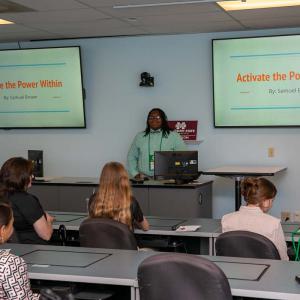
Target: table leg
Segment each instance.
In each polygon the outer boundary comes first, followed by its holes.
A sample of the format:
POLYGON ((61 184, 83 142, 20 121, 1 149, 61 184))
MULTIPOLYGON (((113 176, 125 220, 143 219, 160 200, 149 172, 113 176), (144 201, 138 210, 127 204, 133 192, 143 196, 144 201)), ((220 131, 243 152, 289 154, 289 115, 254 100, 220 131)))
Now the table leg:
MULTIPOLYGON (((134 295, 135 299, 134 297, 135 300, 140 300, 139 289, 138 287, 131 287, 131 289, 134 289, 134 295)), ((133 299, 132 293, 131 295, 131 300, 133 299)))
POLYGON ((242 177, 235 177, 235 210, 238 211, 241 205, 241 183, 242 177))

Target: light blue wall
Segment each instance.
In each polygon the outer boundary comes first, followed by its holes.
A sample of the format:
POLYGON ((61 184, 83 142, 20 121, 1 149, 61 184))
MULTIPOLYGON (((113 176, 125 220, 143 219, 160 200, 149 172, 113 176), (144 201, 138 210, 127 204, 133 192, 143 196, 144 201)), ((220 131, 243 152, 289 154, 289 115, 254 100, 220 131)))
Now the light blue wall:
MULTIPOLYGON (((136 132, 145 128, 146 113, 153 107, 160 107, 166 111, 169 119, 183 119, 198 120, 198 139, 204 139, 200 145, 189 147, 199 151, 200 160, 199 164, 200 170, 226 164, 275 165, 287 166, 288 170, 272 179, 280 190, 272 211, 273 215, 279 215, 281 210, 300 210, 300 204, 298 191, 300 168, 300 128, 280 129, 213 129, 212 94, 212 82, 211 39, 241 36, 251 36, 300 33, 300 29, 288 30, 281 30, 248 32, 183 35, 130 37, 21 43, 23 47, 78 45, 82 46, 82 58, 84 81, 87 96, 86 105, 87 129, 75 130, 20 130, 0 131, 0 164, 12 156, 21 155, 26 157, 28 149, 44 149, 45 176, 98 176, 101 168, 107 161, 114 160, 125 162, 128 148, 136 132), (150 72, 155 78, 155 88, 142 88, 138 86, 139 74, 144 71, 150 72), (267 158, 267 149, 270 145, 275 148, 275 158, 267 158)), ((234 182, 230 179, 214 178, 213 215, 217 218, 234 209, 234 182)), ((1 44, 0 49, 17 48, 16 44, 1 44)))

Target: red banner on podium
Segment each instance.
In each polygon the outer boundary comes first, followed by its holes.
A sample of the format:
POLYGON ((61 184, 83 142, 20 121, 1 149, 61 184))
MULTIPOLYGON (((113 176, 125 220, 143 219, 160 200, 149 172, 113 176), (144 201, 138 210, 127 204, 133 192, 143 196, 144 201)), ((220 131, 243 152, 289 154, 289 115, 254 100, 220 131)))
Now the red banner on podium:
POLYGON ((169 127, 177 132, 182 136, 183 140, 188 140, 193 141, 197 139, 197 127, 198 121, 196 120, 190 121, 178 120, 176 121, 168 121, 169 127))

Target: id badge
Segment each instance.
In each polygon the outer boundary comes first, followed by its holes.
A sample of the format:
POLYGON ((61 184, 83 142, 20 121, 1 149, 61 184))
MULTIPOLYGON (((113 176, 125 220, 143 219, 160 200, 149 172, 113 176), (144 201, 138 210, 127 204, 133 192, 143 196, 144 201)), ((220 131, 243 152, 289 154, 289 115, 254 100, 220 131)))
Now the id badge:
POLYGON ((154 171, 154 154, 150 155, 149 156, 149 169, 150 171, 154 171))

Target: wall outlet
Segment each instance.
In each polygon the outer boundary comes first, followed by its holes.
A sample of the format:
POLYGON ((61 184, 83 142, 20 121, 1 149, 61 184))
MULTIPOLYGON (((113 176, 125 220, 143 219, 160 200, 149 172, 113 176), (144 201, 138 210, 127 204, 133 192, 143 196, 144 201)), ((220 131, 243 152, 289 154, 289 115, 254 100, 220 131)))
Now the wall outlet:
POLYGON ((268 157, 274 157, 275 155, 275 151, 274 147, 269 147, 268 150, 268 157))
POLYGON ((294 220, 292 221, 296 222, 300 222, 300 211, 298 210, 294 212, 294 220))
POLYGON ((291 221, 291 213, 288 211, 282 211, 281 214, 281 220, 282 222, 291 221))

